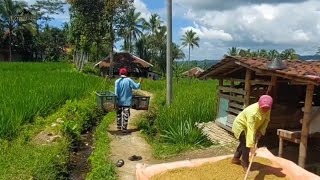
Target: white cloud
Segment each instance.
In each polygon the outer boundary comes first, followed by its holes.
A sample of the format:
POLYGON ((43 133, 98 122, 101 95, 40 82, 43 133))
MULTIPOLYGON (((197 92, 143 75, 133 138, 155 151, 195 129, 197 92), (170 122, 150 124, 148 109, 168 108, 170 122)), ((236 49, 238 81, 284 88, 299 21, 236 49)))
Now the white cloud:
POLYGON ((297 3, 306 1, 308 0, 175 0, 175 2, 173 3, 183 6, 188 7, 192 7, 193 9, 208 10, 220 10, 218 11, 224 10, 228 10, 233 9, 238 7, 254 5, 266 4, 270 4, 274 5, 286 3, 297 3))
POLYGON ((151 14, 151 13, 144 2, 141 0, 136 0, 134 1, 134 5, 135 7, 137 12, 141 12, 141 17, 147 20, 150 18, 151 14))
MULTIPOLYGON (((202 41, 207 41, 213 44, 220 44, 214 52, 220 49, 219 58, 232 46, 254 49, 262 48, 269 49, 277 49, 282 50, 288 48, 295 48, 298 53, 304 54, 309 53, 314 54, 320 40, 320 14, 318 10, 320 6, 320 1, 316 0, 302 1, 298 3, 259 4, 243 4, 232 9, 222 10, 208 10, 208 8, 200 8, 200 6, 191 6, 192 3, 197 1, 189 0, 176 0, 179 2, 187 2, 182 6, 176 5, 176 8, 186 8, 185 12, 181 16, 195 23, 194 26, 188 26, 180 28, 182 32, 188 29, 192 29, 198 33, 202 41)), ((201 43, 202 45, 199 49, 204 48, 203 52, 210 47, 205 43, 201 43)), ((201 3, 209 2, 209 0, 205 0, 201 3)))
POLYGON ((214 40, 230 41, 233 40, 232 36, 228 33, 224 32, 224 30, 221 30, 209 29, 203 26, 195 28, 193 27, 185 27, 181 29, 181 35, 182 35, 188 30, 192 30, 196 32, 197 34, 201 39, 214 40))
MULTIPOLYGON (((211 41, 200 41, 199 47, 194 47, 190 52, 190 59, 193 60, 198 60, 211 59, 209 60, 216 59, 220 59, 222 58, 224 54, 221 54, 221 52, 225 51, 225 47, 222 44, 210 42, 211 41)), ((184 47, 182 50, 184 51, 185 55, 186 55, 185 60, 188 60, 188 47, 184 47)))

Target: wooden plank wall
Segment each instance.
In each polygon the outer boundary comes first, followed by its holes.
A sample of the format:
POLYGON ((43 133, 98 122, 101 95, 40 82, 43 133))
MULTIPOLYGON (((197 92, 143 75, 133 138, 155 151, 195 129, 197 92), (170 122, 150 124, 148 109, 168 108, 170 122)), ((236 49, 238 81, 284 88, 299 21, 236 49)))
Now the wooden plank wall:
POLYGON ((239 88, 235 88, 233 83, 232 81, 230 86, 220 86, 219 89, 219 97, 221 97, 229 100, 229 106, 227 112, 229 113, 227 122, 226 126, 229 128, 232 128, 232 125, 235 118, 243 109, 245 100, 244 98, 245 92, 243 89, 239 88))

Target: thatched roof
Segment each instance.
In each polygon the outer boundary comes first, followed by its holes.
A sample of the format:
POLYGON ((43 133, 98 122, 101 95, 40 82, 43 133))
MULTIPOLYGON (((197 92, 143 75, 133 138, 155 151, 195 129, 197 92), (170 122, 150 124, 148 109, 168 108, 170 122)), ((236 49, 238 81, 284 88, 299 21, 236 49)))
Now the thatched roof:
MULTIPOLYGON (((114 67, 139 67, 146 68, 153 67, 153 65, 146 61, 130 53, 126 52, 122 52, 118 53, 114 53, 113 61, 114 65, 114 67)), ((95 67, 104 68, 110 67, 110 58, 109 56, 107 57, 95 64, 95 67)))

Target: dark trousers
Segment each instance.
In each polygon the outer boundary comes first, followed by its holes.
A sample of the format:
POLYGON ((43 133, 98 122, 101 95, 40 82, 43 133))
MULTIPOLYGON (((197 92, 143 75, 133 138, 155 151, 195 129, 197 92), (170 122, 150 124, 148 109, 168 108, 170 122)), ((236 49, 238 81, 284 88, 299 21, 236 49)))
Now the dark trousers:
POLYGON ((248 167, 249 163, 249 154, 250 150, 247 146, 246 148, 246 139, 245 134, 246 133, 242 132, 239 138, 240 144, 238 146, 234 155, 234 159, 235 158, 241 159, 239 158, 242 157, 242 164, 247 167, 248 167))
POLYGON ((130 115, 130 107, 126 106, 118 106, 117 111, 117 129, 122 130, 127 130, 128 122, 130 115))

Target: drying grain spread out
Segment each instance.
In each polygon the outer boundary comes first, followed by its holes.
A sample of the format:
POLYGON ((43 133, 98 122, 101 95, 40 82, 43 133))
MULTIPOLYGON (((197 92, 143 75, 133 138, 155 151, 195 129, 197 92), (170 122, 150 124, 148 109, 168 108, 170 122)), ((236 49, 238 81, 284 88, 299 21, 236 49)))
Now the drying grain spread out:
MULTIPOLYGON (((206 163, 200 166, 191 168, 190 167, 184 168, 179 168, 164 172, 159 174, 152 177, 151 180, 243 180, 245 173, 241 165, 231 164, 231 157, 214 163, 206 163)), ((268 180, 287 179, 285 174, 281 173, 282 168, 275 168, 270 166, 272 162, 267 159, 259 157, 255 157, 251 167, 251 171, 249 175, 248 179, 255 180, 268 180)))

